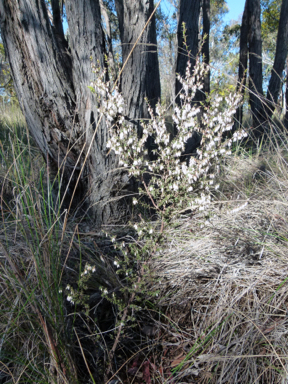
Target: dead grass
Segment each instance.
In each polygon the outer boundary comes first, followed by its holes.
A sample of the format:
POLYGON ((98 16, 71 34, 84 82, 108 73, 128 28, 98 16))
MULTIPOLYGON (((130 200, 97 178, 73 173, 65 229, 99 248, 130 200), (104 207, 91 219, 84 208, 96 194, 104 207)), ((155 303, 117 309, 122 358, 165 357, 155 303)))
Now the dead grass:
MULTIPOLYGON (((227 167, 221 190, 210 213, 210 217, 206 222, 203 217, 191 214, 178 223, 179 227, 170 232, 166 250, 153 261, 153 270, 159 281, 153 288, 160 291, 158 305, 170 320, 177 324, 178 331, 173 333, 175 353, 169 358, 164 359, 167 371, 174 372, 173 379, 164 382, 195 383, 286 383, 288 379, 287 350, 287 338, 288 328, 287 311, 288 295, 286 286, 288 278, 287 253, 288 207, 287 203, 288 183, 287 179, 286 148, 263 149, 251 157, 246 154, 238 155, 227 162, 227 167)), ((171 346, 170 337, 165 337, 166 343, 171 346)))
MULTIPOLYGON (((113 258, 122 256, 101 232, 94 231, 92 223, 70 220, 64 233, 62 213, 51 207, 47 175, 35 159, 40 159, 27 140, 18 135, 7 134, 7 140, 2 141, 2 150, 13 160, 2 164, 1 179, 3 192, 11 197, 5 206, 2 202, 0 232, 0 383, 104 383, 108 365, 112 371, 106 379, 107 384, 134 383, 207 383, 216 384, 237 383, 286 384, 288 380, 287 347, 288 322, 287 318, 288 292, 286 287, 288 279, 287 249, 288 235, 288 178, 286 138, 275 138, 252 153, 240 148, 224 165, 220 191, 215 197, 207 218, 195 212, 184 212, 178 220, 165 230, 165 246, 154 255, 145 283, 145 289, 136 294, 132 305, 129 301, 133 293, 125 288, 126 279, 117 273, 113 258), (73 305, 66 300, 65 287, 69 284, 77 291, 82 270, 87 263, 96 266, 97 273, 88 281, 83 292, 83 303, 89 304, 88 314, 84 304, 73 305), (128 304, 127 315, 123 327, 120 323, 128 304), (109 361, 110 352, 115 347, 113 360, 109 361), (101 290, 107 289, 108 296, 102 295, 101 290)), ((133 242, 133 231, 114 227, 110 231, 121 242, 125 236, 133 242)))

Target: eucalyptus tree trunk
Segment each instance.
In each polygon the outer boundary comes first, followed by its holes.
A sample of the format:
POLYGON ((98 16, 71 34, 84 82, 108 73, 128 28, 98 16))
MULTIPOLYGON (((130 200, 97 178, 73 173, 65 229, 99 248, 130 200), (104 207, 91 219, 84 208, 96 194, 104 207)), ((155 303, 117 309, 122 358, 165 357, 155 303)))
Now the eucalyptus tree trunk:
MULTIPOLYGON (((102 27, 99 0, 69 0, 65 2, 70 35, 69 44, 65 39, 61 22, 61 12, 57 0, 50 1, 53 14, 52 24, 48 16, 46 0, 0 0, 0 20, 1 34, 10 65, 17 96, 27 122, 28 127, 50 168, 52 175, 60 171, 62 192, 66 192, 68 203, 77 184, 75 197, 76 202, 86 200, 95 216, 95 224, 100 225, 119 218, 119 203, 115 197, 127 179, 117 171, 117 159, 113 153, 106 150, 108 135, 104 119, 100 120, 97 108, 97 96, 92 93, 88 87, 92 81, 96 80, 96 76, 91 67, 92 62, 104 68, 105 45, 102 27)), ((140 96, 142 89, 142 82, 152 78, 149 70, 145 70, 145 76, 129 79, 131 93, 140 96)), ((142 107, 135 102, 133 116, 143 116, 136 110, 142 107)), ((130 64, 130 73, 136 73, 137 62, 130 64)), ((142 50, 139 54, 139 63, 143 60, 142 50)), ((145 12, 139 9, 139 18, 145 12)), ((145 65, 137 68, 141 72, 145 65)), ((157 77, 152 76, 153 81, 157 82, 157 77)), ((133 32, 130 38, 135 40, 133 32)), ((123 76, 123 84, 127 83, 123 76)))
MULTIPOLYGON (((153 109, 160 99, 161 93, 159 67, 157 51, 156 24, 154 15, 139 40, 122 72, 121 85, 122 94, 127 104, 126 113, 129 118, 135 120, 149 118, 147 100, 153 109)), ((153 0, 115 0, 116 9, 119 22, 120 35, 122 47, 122 62, 125 63, 136 41, 142 32, 154 9, 153 0)))
POLYGON ((176 103, 180 105, 180 97, 176 95, 178 95, 181 90, 181 84, 177 78, 177 73, 183 77, 184 77, 188 60, 190 59, 191 63, 191 70, 193 71, 194 66, 196 57, 198 53, 199 47, 199 28, 200 6, 200 0, 180 0, 178 15, 177 40, 178 50, 176 61, 176 65, 175 69, 176 75, 175 85, 176 103), (186 41, 185 43, 184 34, 183 23, 185 23, 185 29, 186 41))
MULTIPOLYGON (((209 36, 210 38, 210 0, 203 0, 202 8, 203 10, 203 28, 202 35, 203 43, 202 50, 203 60, 206 65, 209 65, 210 61, 209 36)), ((206 100, 206 96, 209 95, 210 91, 210 68, 204 78, 204 84, 203 91, 202 95, 203 101, 206 100)))
MULTIPOLYGON (((244 96, 246 85, 247 78, 248 56, 248 33, 249 29, 248 22, 248 1, 246 1, 244 11, 242 16, 242 20, 240 32, 240 52, 239 61, 238 78, 237 91, 241 90, 240 91, 243 96, 244 96)), ((237 110, 235 116, 235 123, 233 128, 233 132, 234 131, 243 125, 243 105, 240 105, 237 110)))
POLYGON ((248 0, 248 9, 247 7, 249 28, 248 36, 249 50, 249 98, 253 121, 254 133, 258 136, 263 133, 263 122, 266 120, 263 105, 263 89, 262 85, 263 81, 262 64, 262 50, 261 27, 261 11, 260 0, 248 0))
MULTIPOLYGON (((240 36, 240 56, 239 61, 238 84, 237 88, 244 94, 246 83, 248 60, 249 57, 249 100, 253 121, 253 135, 259 137, 264 131, 263 124, 266 120, 263 101, 263 89, 262 85, 263 81, 262 66, 262 50, 261 27, 261 11, 260 0, 246 0, 242 21, 240 36)), ((242 108, 241 106, 236 112, 234 129, 242 125, 243 121, 242 108)))
POLYGON ((278 99, 281 87, 283 76, 282 76, 287 56, 288 40, 288 0, 282 0, 280 15, 279 25, 277 37, 275 58, 270 80, 267 92, 267 100, 266 113, 268 117, 271 117, 275 109, 278 99))
MULTIPOLYGON (((120 36, 122 47, 122 61, 124 66, 121 79, 121 91, 126 103, 126 108, 125 113, 138 131, 140 137, 142 133, 140 119, 149 119, 148 104, 154 109, 161 96, 160 76, 157 49, 156 28, 155 15, 153 15, 148 25, 145 26, 154 10, 154 0, 149 0, 115 0, 116 9, 119 23, 120 36), (139 36, 140 38, 134 49, 132 49, 139 36), (125 62, 130 55, 130 57, 127 63, 125 62)), ((151 150, 154 150, 153 138, 149 136, 147 146, 150 159, 156 159, 151 150)))

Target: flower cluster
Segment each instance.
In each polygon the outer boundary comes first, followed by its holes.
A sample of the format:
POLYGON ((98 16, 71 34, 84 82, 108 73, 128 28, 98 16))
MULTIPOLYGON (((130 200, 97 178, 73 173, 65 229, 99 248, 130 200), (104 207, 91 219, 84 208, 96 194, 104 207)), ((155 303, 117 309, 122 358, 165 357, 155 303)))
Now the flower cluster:
MULTIPOLYGON (((201 106, 194 101, 196 92, 203 88, 203 78, 207 71, 207 67, 197 58, 193 73, 191 73, 191 65, 188 61, 185 78, 178 75, 178 79, 182 85, 182 90, 180 94, 181 105, 176 106, 172 117, 175 124, 175 136, 171 135, 167 130, 165 122, 166 110, 159 103, 155 110, 148 108, 151 118, 147 123, 143 123, 142 134, 140 138, 135 127, 126 122, 121 113, 123 109, 124 101, 116 88, 113 92, 109 92, 109 87, 98 79, 95 89, 104 95, 103 90, 105 90, 105 99, 99 108, 105 114, 107 123, 113 120, 114 124, 110 126, 110 138, 107 143, 107 148, 113 149, 119 158, 119 164, 128 169, 130 175, 140 178, 141 182, 140 193, 147 194, 154 206, 162 217, 171 220, 174 212, 185 207, 196 208, 203 211, 207 208, 211 201, 211 192, 218 188, 216 177, 219 167, 220 160, 231 153, 232 143, 246 136, 246 131, 237 131, 229 138, 223 139, 224 133, 232 129, 234 114, 241 101, 241 96, 237 94, 231 94, 224 100, 220 97, 213 94, 207 106, 201 106), (196 131, 200 138, 200 145, 196 152, 191 154, 184 153, 187 142, 196 131), (149 136, 153 136, 156 147, 154 151, 154 161, 149 161, 146 143, 149 136)), ((143 233, 143 226, 139 224, 136 230, 141 237, 143 233)), ((151 229, 145 223, 145 234, 151 229)), ((133 206, 139 202, 133 197, 133 206)))
POLYGON ((67 285, 65 290, 66 296, 67 301, 74 305, 75 304, 79 305, 83 305, 86 309, 87 311, 89 310, 87 302, 88 298, 88 297, 85 293, 85 292, 88 288, 86 284, 91 277, 92 274, 96 272, 96 267, 88 264, 86 264, 83 271, 80 275, 80 277, 77 284, 78 284, 78 288, 74 289, 70 284, 67 285))
POLYGON ((84 277, 85 275, 89 275, 89 274, 97 272, 96 271, 96 267, 94 266, 92 266, 88 264, 86 264, 84 270, 81 274, 81 277, 84 277))
POLYGON ((124 119, 123 114, 125 105, 124 100, 117 86, 114 86, 113 92, 110 89, 110 83, 105 81, 106 71, 100 70, 100 68, 92 64, 92 68, 96 76, 96 80, 90 84, 90 89, 98 95, 98 111, 103 114, 110 129, 111 123, 123 124, 124 119))

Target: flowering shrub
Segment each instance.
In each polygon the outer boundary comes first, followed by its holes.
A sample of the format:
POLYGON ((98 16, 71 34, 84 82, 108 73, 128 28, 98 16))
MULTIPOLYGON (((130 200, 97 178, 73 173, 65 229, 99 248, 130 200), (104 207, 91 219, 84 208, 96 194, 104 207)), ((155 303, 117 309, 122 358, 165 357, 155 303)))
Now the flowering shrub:
MULTIPOLYGON (((90 296, 85 293, 88 289, 87 284, 91 277, 96 271, 96 267, 88 264, 86 264, 84 270, 80 275, 77 284, 78 287, 75 290, 69 283, 66 287, 65 290, 66 300, 72 304, 72 305, 76 304, 74 305, 84 306, 86 312, 88 315, 89 309, 88 301, 90 296)), ((62 293, 62 289, 58 292, 62 293)))
MULTIPOLYGON (((208 106, 203 106, 203 114, 199 119, 200 106, 192 102, 197 90, 201 90, 203 80, 206 70, 204 65, 198 58, 193 72, 191 75, 191 65, 188 61, 185 78, 177 76, 183 87, 180 95, 181 107, 176 106, 172 117, 177 129, 176 137, 171 137, 166 128, 165 121, 165 109, 158 103, 155 113, 149 108, 151 119, 148 123, 143 123, 143 133, 141 138, 138 137, 136 128, 126 122, 122 115, 124 104, 124 100, 116 87, 112 93, 109 89, 109 84, 105 84, 99 75, 94 87, 96 92, 102 96, 102 101, 99 100, 99 110, 105 117, 110 133, 110 138, 107 143, 107 148, 114 151, 119 157, 119 165, 127 168, 129 174, 141 180, 139 195, 146 194, 162 219, 170 221, 176 212, 188 206, 193 209, 205 210, 211 201, 211 191, 219 188, 215 181, 220 160, 231 153, 231 143, 241 139, 247 135, 243 130, 235 132, 230 139, 223 140, 223 134, 233 128, 233 117, 242 97, 238 94, 231 94, 224 100, 220 97, 213 94, 208 106), (202 137, 201 142, 196 154, 183 161, 183 154, 186 142, 196 130, 202 137), (150 162, 145 147, 149 135, 154 137, 154 141, 157 147, 154 151, 156 160, 150 162)), ((138 234, 143 235, 143 226, 136 225, 138 234)), ((139 199, 133 198, 133 204, 138 204, 139 199)), ((151 228, 146 228, 147 232, 151 232, 151 228)))
POLYGON ((218 188, 216 177, 221 159, 230 154, 232 143, 246 136, 243 130, 236 132, 229 138, 224 139, 223 134, 232 129, 234 115, 241 100, 240 94, 232 94, 223 99, 213 93, 208 106, 200 106, 193 101, 197 91, 203 88, 203 79, 207 69, 197 58, 193 73, 191 75, 191 65, 188 61, 185 78, 177 76, 183 87, 180 95, 181 105, 176 107, 172 116, 177 133, 174 137, 167 131, 165 121, 165 108, 158 104, 155 109, 149 108, 151 120, 142 123, 142 134, 140 138, 136 129, 123 117, 124 99, 115 85, 111 92, 110 83, 105 83, 105 73, 94 67, 98 79, 89 87, 99 96, 98 108, 101 118, 105 119, 109 133, 109 138, 106 144, 108 151, 113 150, 118 157, 120 166, 139 181, 139 195, 133 198, 133 205, 141 204, 145 207, 145 200, 141 199, 141 195, 147 195, 160 218, 161 225, 160 232, 158 222, 147 222, 139 214, 141 221, 133 224, 137 234, 137 239, 127 235, 124 239, 113 237, 111 239, 120 255, 114 261, 114 267, 123 284, 122 290, 126 303, 121 303, 114 294, 102 287, 102 296, 121 308, 117 340, 126 321, 134 319, 128 313, 128 309, 133 307, 134 313, 138 308, 133 302, 140 301, 138 294, 144 293, 157 296, 157 292, 147 289, 151 277, 148 266, 151 255, 155 255, 165 240, 164 226, 173 220, 179 211, 188 208, 193 209, 206 210, 211 200, 211 192, 218 188), (189 156, 183 156, 186 143, 195 131, 201 136, 201 141, 196 153, 189 156), (147 142, 149 136, 153 136, 155 147, 152 152, 154 160, 148 159, 147 142))

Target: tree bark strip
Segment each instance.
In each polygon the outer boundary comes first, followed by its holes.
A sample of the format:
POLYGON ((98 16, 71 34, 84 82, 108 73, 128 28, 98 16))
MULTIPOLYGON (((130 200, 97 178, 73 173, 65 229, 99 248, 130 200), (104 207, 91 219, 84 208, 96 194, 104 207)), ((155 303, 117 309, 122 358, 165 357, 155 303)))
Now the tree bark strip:
POLYGON ((196 57, 198 53, 199 45, 199 28, 200 6, 200 0, 180 0, 178 19, 177 37, 178 51, 176 65, 176 81, 175 87, 176 99, 176 103, 180 106, 180 99, 177 95, 181 90, 181 84, 177 78, 177 74, 180 74, 183 78, 185 75, 186 68, 189 57, 187 50, 190 52, 191 70, 193 71, 194 66, 196 57), (183 23, 185 23, 186 34, 187 39, 185 44, 183 33, 183 23))
POLYGON ((278 99, 281 87, 282 81, 282 76, 287 56, 288 40, 288 0, 282 0, 280 15, 279 26, 277 37, 275 58, 270 80, 267 92, 267 105, 265 111, 268 117, 271 117, 275 109, 278 99))
MULTIPOLYGON (((156 27, 155 16, 153 16, 132 54, 123 71, 121 81, 121 90, 124 98, 127 104, 126 115, 133 119, 142 119, 149 118, 148 107, 145 99, 147 98, 153 109, 160 99, 161 93, 159 67, 157 52, 156 27)), ((122 61, 125 62, 134 44, 144 27, 154 9, 153 0, 139 0, 136 2, 132 0, 115 0, 116 7, 119 23, 120 35, 122 47, 122 61)))
POLYGON ((265 120, 265 115, 263 105, 263 89, 262 85, 263 81, 262 62, 262 50, 261 27, 261 11, 260 0, 248 0, 248 16, 249 30, 248 34, 249 52, 249 98, 252 114, 254 131, 257 137, 263 133, 263 127, 262 125, 265 120))

